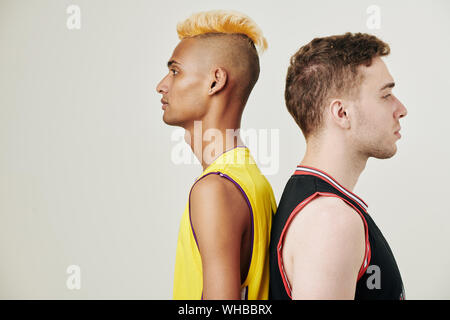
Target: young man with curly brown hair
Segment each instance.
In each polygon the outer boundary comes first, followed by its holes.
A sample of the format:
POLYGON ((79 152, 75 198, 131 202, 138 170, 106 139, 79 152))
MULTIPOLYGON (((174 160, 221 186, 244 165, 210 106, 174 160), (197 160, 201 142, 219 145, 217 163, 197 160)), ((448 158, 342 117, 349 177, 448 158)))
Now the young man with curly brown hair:
POLYGON ((404 299, 403 285, 400 273, 390 247, 368 212, 368 207, 362 199, 352 192, 369 157, 384 159, 392 157, 397 151, 396 142, 400 137, 400 119, 407 115, 407 110, 392 92, 395 83, 382 58, 390 53, 390 46, 373 35, 347 33, 342 35, 317 38, 301 48, 291 59, 287 74, 285 93, 287 109, 301 129, 306 140, 306 154, 287 183, 280 201, 272 226, 270 250, 270 296, 274 299, 404 299))

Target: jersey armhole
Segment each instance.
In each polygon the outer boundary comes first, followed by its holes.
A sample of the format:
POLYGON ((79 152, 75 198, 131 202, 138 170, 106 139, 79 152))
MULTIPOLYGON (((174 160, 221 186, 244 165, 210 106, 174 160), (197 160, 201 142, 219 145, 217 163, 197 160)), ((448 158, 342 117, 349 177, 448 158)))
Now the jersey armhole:
MULTIPOLYGON (((240 185, 240 184, 228 175, 223 173, 219 171, 214 171, 206 174, 197 179, 190 189, 188 202, 189 218, 191 230, 196 243, 197 249, 200 253, 200 251, 195 231, 194 227, 192 223, 191 214, 190 198, 192 190, 196 183, 205 177, 211 174, 215 174, 227 179, 233 183, 239 190, 243 196, 249 208, 250 215, 251 231, 251 244, 250 259, 245 278, 244 282, 241 283, 241 290, 245 289, 248 285, 251 266, 252 266, 254 250, 254 219, 252 206, 248 197, 246 193, 240 185)), ((247 300, 248 294, 248 288, 247 288, 244 295, 246 301, 247 300)), ((203 301, 203 289, 201 299, 203 301)))
POLYGON ((365 252, 363 261, 358 273, 357 281, 360 279, 367 269, 370 262, 370 245, 368 235, 368 228, 366 220, 360 211, 351 203, 347 200, 333 193, 320 192, 316 192, 298 204, 292 211, 282 231, 277 247, 278 266, 281 277, 282 278, 285 290, 290 299, 292 299, 291 287, 286 274, 283 263, 282 254, 282 250, 284 242, 284 238, 288 228, 290 224, 296 215, 310 202, 314 199, 320 196, 336 197, 342 200, 347 204, 353 208, 360 216, 363 221, 364 226, 365 238, 365 252))
POLYGON ((319 192, 319 195, 322 196, 335 197, 340 199, 353 208, 363 221, 365 237, 365 251, 363 260, 357 276, 357 281, 361 280, 360 279, 366 271, 370 263, 371 255, 370 243, 369 239, 368 228, 367 222, 361 211, 354 205, 350 202, 344 198, 337 195, 333 193, 319 192))

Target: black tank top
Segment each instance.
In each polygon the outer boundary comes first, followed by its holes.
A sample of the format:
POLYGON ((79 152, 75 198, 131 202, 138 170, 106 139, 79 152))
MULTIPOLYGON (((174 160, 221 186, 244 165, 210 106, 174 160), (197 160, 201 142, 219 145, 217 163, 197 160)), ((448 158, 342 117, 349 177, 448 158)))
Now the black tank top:
POLYGON ((355 300, 366 300, 375 299, 396 300, 405 298, 401 276, 393 254, 386 240, 367 211, 368 207, 363 200, 344 188, 329 175, 317 169, 303 166, 298 166, 295 172, 288 181, 283 193, 276 213, 272 223, 270 247, 270 288, 269 299, 291 299, 291 290, 289 282, 285 273, 282 258, 282 248, 285 235, 290 223, 296 214, 309 202, 319 196, 333 196, 341 199, 351 206, 362 219, 364 224, 366 245, 364 259, 358 274, 355 296, 355 300))

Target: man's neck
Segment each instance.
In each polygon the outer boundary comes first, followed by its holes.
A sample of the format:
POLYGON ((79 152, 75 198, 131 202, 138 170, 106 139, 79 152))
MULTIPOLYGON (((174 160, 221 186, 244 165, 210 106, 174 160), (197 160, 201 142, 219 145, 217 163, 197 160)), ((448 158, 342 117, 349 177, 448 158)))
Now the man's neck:
POLYGON ((343 186, 350 191, 352 192, 367 162, 368 158, 360 155, 336 141, 335 138, 327 141, 322 141, 314 143, 308 143, 305 155, 300 165, 308 166, 322 170, 334 178, 343 186))
POLYGON ((205 121, 195 121, 191 126, 185 128, 185 140, 189 145, 194 154, 201 164, 204 170, 216 159, 225 152, 239 146, 243 146, 244 144, 240 137, 238 124, 224 125, 225 124, 217 125, 210 125, 205 121))

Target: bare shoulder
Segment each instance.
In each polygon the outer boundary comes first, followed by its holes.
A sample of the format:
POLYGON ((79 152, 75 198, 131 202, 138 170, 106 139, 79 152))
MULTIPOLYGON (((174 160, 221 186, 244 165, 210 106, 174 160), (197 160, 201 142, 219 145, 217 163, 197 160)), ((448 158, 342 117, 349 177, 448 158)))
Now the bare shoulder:
POLYGON ((221 205, 225 205, 230 208, 239 209, 240 206, 247 207, 245 199, 242 193, 234 182, 218 174, 210 174, 202 178, 196 182, 192 189, 190 198, 191 202, 197 205, 208 204, 220 206, 221 205))
POLYGON ((191 191, 190 200, 190 211, 191 225, 195 234, 199 251, 201 256, 203 276, 203 297, 207 299, 213 298, 218 299, 238 299, 241 280, 241 254, 242 240, 248 229, 250 216, 248 206, 242 193, 234 182, 218 174, 209 174, 196 182, 191 191))
POLYGON ((357 211, 339 198, 326 196, 320 196, 306 205, 293 219, 285 237, 283 249, 283 259, 287 276, 292 286, 292 297, 297 298, 352 298, 354 295, 357 275, 363 262, 365 251, 365 234, 363 222, 357 211))
POLYGON ((229 192, 232 188, 232 183, 228 179, 224 179, 221 175, 212 173, 213 174, 208 174, 201 178, 196 182, 192 188, 192 195, 201 195, 205 194, 212 195, 218 192, 229 192))
POLYGON ((320 263, 327 263, 331 262, 335 263, 340 259, 344 263, 352 262, 355 267, 359 267, 364 256, 365 246, 365 235, 364 224, 358 212, 341 199, 334 197, 320 196, 309 203, 294 217, 287 231, 284 243, 283 255, 286 259, 287 269, 291 269, 289 265, 292 264, 296 257, 311 259, 320 251, 322 255, 320 259, 320 263))
POLYGON ((364 230, 363 222, 357 211, 340 198, 327 196, 319 196, 306 205, 294 219, 291 226, 295 229, 304 225, 309 229, 319 228, 331 232, 339 232, 355 230, 364 230))
POLYGON ((233 225, 238 227, 237 230, 244 228, 249 216, 249 208, 243 194, 235 184, 228 179, 217 174, 211 174, 202 178, 196 182, 191 191, 190 199, 191 217, 193 223, 197 228, 207 224, 208 228, 214 225, 218 225, 225 229, 229 226, 231 228, 233 225))

